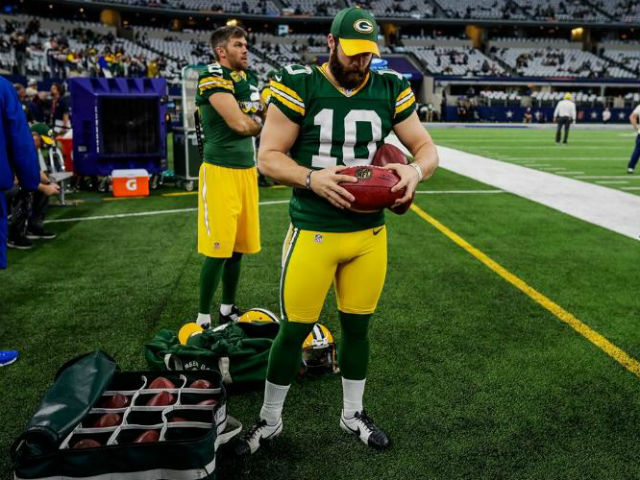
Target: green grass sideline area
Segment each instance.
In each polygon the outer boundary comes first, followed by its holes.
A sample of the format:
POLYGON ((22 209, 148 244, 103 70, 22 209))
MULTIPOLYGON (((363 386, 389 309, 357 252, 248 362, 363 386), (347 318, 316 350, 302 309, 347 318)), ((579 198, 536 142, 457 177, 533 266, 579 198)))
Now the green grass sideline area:
MULTIPOLYGON (((392 438, 393 448, 385 453, 371 451, 339 430, 341 388, 338 376, 302 379, 293 386, 285 410, 285 430, 278 440, 245 461, 221 455, 218 465, 220 479, 283 479, 325 477, 340 479, 634 478, 640 476, 640 461, 634 449, 640 417, 640 380, 546 310, 499 277, 413 212, 400 216, 389 214, 389 267, 386 286, 371 328, 371 364, 364 405, 392 438)), ((0 478, 11 478, 8 447, 27 422, 60 365, 75 355, 100 347, 114 356, 125 370, 146 369, 140 347, 160 328, 176 328, 196 315, 200 258, 196 252, 196 212, 177 213, 49 224, 59 237, 27 252, 10 251, 9 269, 0 273, 0 336, 3 348, 18 348, 22 356, 15 365, 0 369, 2 424, 0 432, 0 478)), ((494 195, 470 194, 417 195, 416 204, 465 240, 635 358, 640 358, 640 340, 637 334, 637 242, 512 195, 503 193, 494 195)), ((262 306, 277 312, 281 243, 288 225, 287 204, 261 206, 262 252, 245 260, 239 295, 243 306, 262 306)), ((164 189, 145 199, 85 202, 75 207, 51 209, 50 219, 194 208, 196 195, 163 197, 164 189)), ((487 186, 440 169, 422 190, 488 190, 487 186)), ((262 391, 231 396, 228 410, 247 426, 258 415, 262 391)), ((320 319, 340 338, 333 292, 320 319)), ((288 189, 261 190, 261 201, 288 199, 288 189)), ((474 151, 456 138, 450 145, 474 151)), ((489 144, 482 150, 473 153, 491 154, 489 144)))

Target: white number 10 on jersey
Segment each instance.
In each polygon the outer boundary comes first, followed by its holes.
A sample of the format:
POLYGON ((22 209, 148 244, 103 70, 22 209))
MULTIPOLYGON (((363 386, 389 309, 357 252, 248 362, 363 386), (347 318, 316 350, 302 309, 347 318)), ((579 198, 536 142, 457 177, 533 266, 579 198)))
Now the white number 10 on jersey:
MULTIPOLYGON (((351 110, 344 118, 344 140, 342 148, 343 165, 350 166, 369 165, 376 151, 376 143, 382 139, 381 119, 375 111, 369 110, 351 110), (369 155, 365 158, 355 158, 356 135, 358 122, 371 124, 372 138, 367 145, 369 155)), ((338 159, 331 156, 334 116, 334 109, 322 109, 314 118, 314 125, 320 126, 320 145, 318 154, 312 156, 312 166, 318 168, 336 167, 338 159)))

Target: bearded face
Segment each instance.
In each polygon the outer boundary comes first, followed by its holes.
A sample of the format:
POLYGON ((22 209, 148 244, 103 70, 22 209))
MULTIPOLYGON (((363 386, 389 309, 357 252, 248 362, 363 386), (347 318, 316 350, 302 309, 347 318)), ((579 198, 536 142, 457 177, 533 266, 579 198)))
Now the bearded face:
MULTIPOLYGON (((370 68, 371 60, 371 55, 367 54, 368 61, 366 63, 360 59, 346 64, 339 58, 338 47, 336 43, 336 47, 330 52, 329 65, 331 72, 338 83, 344 88, 349 90, 358 87, 364 80, 370 68)), ((343 54, 341 55, 350 60, 355 57, 348 57, 343 54)))

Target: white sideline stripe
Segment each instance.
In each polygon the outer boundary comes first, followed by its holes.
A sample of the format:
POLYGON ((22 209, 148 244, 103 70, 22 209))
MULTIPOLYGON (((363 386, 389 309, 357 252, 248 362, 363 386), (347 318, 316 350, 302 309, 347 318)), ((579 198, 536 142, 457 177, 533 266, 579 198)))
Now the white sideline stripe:
MULTIPOLYGON (((197 211, 197 207, 190 208, 176 209, 168 210, 164 210, 119 214, 96 216, 92 216, 47 220, 43 223, 56 223, 71 222, 93 220, 98 220, 118 218, 123 218, 141 216, 146 216, 188 212, 197 211)), ((278 200, 276 201, 268 201, 260 202, 259 205, 271 205, 289 203, 289 200, 278 200)))
MULTIPOLYGON (((567 160, 561 156, 545 157, 536 156, 535 159, 539 161, 556 161, 563 162, 567 160)), ((579 160, 612 160, 611 156, 606 157, 598 156, 581 156, 579 160)), ((530 157, 532 156, 505 156, 504 159, 515 160, 526 160, 532 161, 535 160, 530 157)))
POLYGON ((431 191, 415 191, 415 194, 487 194, 506 193, 502 190, 435 190, 431 191))
POLYGON ((585 221, 635 239, 640 238, 640 196, 622 191, 560 175, 527 168, 508 162, 495 160, 449 148, 438 146, 440 165, 445 169, 547 206, 585 221))
MULTIPOLYGON (((595 146, 588 146, 577 143, 574 145, 571 144, 560 147, 556 146, 556 147, 541 145, 522 145, 518 146, 518 149, 533 149, 540 150, 546 148, 552 149, 556 148, 559 151, 566 151, 572 148, 589 149, 595 149, 602 150, 603 146, 601 145, 595 146)), ((628 151, 633 150, 627 145, 612 145, 605 148, 609 149, 620 150, 624 150, 628 151)), ((511 145, 491 145, 491 149, 512 149, 515 148, 511 145)))

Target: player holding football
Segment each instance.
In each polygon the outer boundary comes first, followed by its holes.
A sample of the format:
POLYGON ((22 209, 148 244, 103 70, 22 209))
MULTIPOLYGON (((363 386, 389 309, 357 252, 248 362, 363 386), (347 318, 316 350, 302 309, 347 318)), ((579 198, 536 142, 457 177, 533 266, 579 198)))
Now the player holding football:
POLYGON ((211 323, 210 311, 212 298, 218 284, 222 279, 222 298, 219 317, 220 324, 236 320, 241 313, 234 303, 239 279, 242 254, 259 253, 260 247, 257 177, 253 139, 262 130, 259 114, 265 107, 260 100, 257 77, 248 70, 247 32, 238 27, 226 26, 215 30, 211 37, 211 45, 217 61, 204 69, 199 76, 196 103, 202 124, 203 138, 203 161, 199 174, 198 220, 198 252, 206 256, 201 270, 198 324, 205 326, 211 323))
POLYGON ((274 76, 271 85, 271 97, 258 155, 259 167, 267 175, 294 188, 290 205, 291 227, 284 243, 281 284, 281 307, 283 319, 270 353, 263 403, 258 423, 248 430, 235 448, 238 455, 256 452, 262 441, 274 439, 282 430, 282 409, 289 388, 298 371, 302 344, 318 319, 331 282, 335 287, 342 333, 338 356, 343 388, 343 408, 339 422, 342 429, 372 447, 382 449, 389 447, 389 439, 362 408, 369 353, 368 325, 381 293, 386 272, 387 252, 383 212, 359 213, 348 210, 353 198, 339 183, 357 181, 340 173, 346 166, 368 165, 391 129, 415 158, 411 165, 392 164, 386 167, 395 171, 401 179, 393 189, 407 189, 395 206, 409 202, 418 183, 432 175, 438 164, 437 149, 415 113, 415 99, 407 80, 392 70, 369 71, 372 55, 379 55, 377 43, 378 27, 370 12, 354 7, 341 10, 333 21, 328 41, 330 61, 320 67, 289 65, 274 76))

